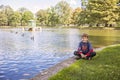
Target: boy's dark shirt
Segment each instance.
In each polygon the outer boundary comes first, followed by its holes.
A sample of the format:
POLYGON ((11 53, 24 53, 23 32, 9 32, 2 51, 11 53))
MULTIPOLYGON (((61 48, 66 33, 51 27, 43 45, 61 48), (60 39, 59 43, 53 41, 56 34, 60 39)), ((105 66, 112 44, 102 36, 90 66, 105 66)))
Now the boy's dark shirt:
POLYGON ((82 42, 82 40, 79 44, 78 50, 79 52, 84 54, 88 56, 89 56, 92 51, 93 53, 93 50, 90 42, 82 42))

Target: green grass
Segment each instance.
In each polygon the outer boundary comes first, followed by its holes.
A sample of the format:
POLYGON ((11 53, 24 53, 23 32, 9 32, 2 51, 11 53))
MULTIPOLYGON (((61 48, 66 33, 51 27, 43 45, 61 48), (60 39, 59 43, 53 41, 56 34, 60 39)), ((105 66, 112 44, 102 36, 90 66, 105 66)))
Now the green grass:
POLYGON ((55 75, 49 78, 49 80, 120 80, 120 46, 113 46, 115 47, 110 47, 106 48, 103 50, 99 52, 97 52, 97 56, 95 57, 91 60, 84 60, 82 59, 78 60, 69 67, 67 68, 65 68, 59 72, 55 75))

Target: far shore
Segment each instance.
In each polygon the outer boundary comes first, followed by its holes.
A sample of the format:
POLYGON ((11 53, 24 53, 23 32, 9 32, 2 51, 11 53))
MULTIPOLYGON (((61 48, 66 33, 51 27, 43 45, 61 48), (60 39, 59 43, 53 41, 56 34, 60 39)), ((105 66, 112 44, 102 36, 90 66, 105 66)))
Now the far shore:
MULTIPOLYGON (((73 28, 85 30, 120 30, 120 27, 92 27, 78 26, 54 26, 56 27, 52 26, 54 27, 50 26, 36 26, 37 28, 41 27, 42 28, 54 28, 58 29, 56 28, 60 29, 73 28)), ((22 28, 20 29, 25 28, 32 28, 29 26, 16 26, 18 27, 10 26, 0 26, 0 29, 18 29, 22 28)))

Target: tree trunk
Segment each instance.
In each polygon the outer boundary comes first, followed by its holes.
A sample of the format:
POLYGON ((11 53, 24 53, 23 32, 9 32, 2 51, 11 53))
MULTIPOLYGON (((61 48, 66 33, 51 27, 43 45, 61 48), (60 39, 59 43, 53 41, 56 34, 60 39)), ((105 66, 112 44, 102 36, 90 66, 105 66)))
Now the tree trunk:
POLYGON ((104 27, 108 27, 108 24, 106 22, 104 27))
POLYGON ((113 24, 110 24, 109 27, 113 27, 113 24))

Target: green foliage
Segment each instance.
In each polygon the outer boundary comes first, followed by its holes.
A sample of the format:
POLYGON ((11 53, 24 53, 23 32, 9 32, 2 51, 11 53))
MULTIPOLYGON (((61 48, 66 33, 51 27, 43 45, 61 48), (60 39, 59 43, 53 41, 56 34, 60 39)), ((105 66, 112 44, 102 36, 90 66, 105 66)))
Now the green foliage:
POLYGON ((10 17, 13 13, 13 9, 9 6, 5 6, 3 4, 0 8, 1 11, 3 16, 3 19, 5 22, 2 22, 7 24, 4 24, 5 26, 8 25, 9 27, 10 23, 10 17), (7 19, 6 18, 7 16, 7 19), (7 23, 6 22, 7 21, 7 23))
POLYGON ((118 16, 118 20, 116 20, 116 21, 118 25, 119 28, 120 26, 120 3, 118 7, 116 10, 116 13, 117 11, 119 18, 118 16))
POLYGON ((0 12, 0 26, 5 26, 7 24, 7 20, 8 20, 6 15, 2 12, 0 12))
POLYGON ((59 17, 59 24, 63 24, 66 25, 71 23, 72 9, 69 4, 65 1, 62 1, 58 3, 55 7, 55 11, 56 13, 59 17))
POLYGON ((41 25, 45 25, 47 21, 48 17, 47 10, 41 10, 43 9, 39 10, 36 14, 37 19, 38 21, 41 25))
POLYGON ((79 14, 81 13, 82 9, 80 8, 76 8, 72 14, 72 22, 71 23, 75 25, 77 25, 79 22, 79 14))
POLYGON ((79 60, 77 61, 69 67, 64 69, 59 72, 54 76, 49 79, 50 80, 119 80, 120 76, 120 68, 119 70, 120 64, 120 54, 119 49, 120 51, 120 46, 115 46, 117 47, 110 47, 103 50, 97 53, 97 56, 91 60, 90 61, 86 60, 79 60))
MULTIPOLYGON (((43 25, 52 26, 62 25, 67 26, 65 25, 69 26, 71 24, 77 26, 86 26, 86 25, 91 27, 93 26, 97 26, 97 27, 101 26, 108 27, 119 26, 120 24, 120 0, 81 0, 82 4, 81 3, 82 7, 81 8, 77 8, 73 10, 67 2, 62 0, 53 7, 51 7, 45 10, 39 10, 36 14, 36 21, 38 25, 40 25, 45 26, 43 25)), ((18 10, 19 14, 20 12, 21 17, 20 21, 17 21, 11 19, 11 16, 14 17, 17 15, 15 14, 14 16, 14 11, 13 10, 10 6, 6 6, 2 5, 0 7, 0 12, 2 12, 0 16, 0 25, 3 25, 8 26, 12 24, 16 25, 20 22, 21 26, 27 25, 28 20, 33 19, 34 17, 32 12, 27 9, 23 7, 18 10)))
POLYGON ((59 23, 59 17, 57 13, 56 12, 54 7, 53 7, 49 9, 48 10, 48 24, 46 25, 55 26, 59 23))
POLYGON ((29 10, 23 7, 22 7, 18 9, 18 11, 21 15, 21 17, 20 22, 21 26, 25 25, 24 18, 23 20, 24 15, 23 17, 24 13, 24 12, 29 11, 29 10))
POLYGON ((13 26, 17 26, 20 22, 21 18, 21 14, 18 12, 14 12, 10 17, 10 24, 13 26))
POLYGON ((39 10, 36 14, 38 22, 42 25, 56 26, 57 25, 67 25, 71 23, 72 10, 69 4, 65 1, 61 1, 53 7, 49 8, 46 10, 39 10))
POLYGON ((86 7, 86 11, 85 9, 80 15, 80 22, 82 23, 86 23, 90 25, 96 25, 101 24, 105 26, 105 27, 112 26, 116 25, 116 20, 118 20, 119 14, 118 16, 119 12, 115 11, 118 9, 117 2, 117 0, 89 0, 89 1, 86 7), (83 15, 84 13, 85 15, 86 16, 83 15))
POLYGON ((21 18, 22 24, 22 25, 26 25, 27 24, 29 20, 34 19, 34 16, 32 12, 30 11, 25 11, 22 15, 22 20, 21 18))
POLYGON ((9 27, 11 20, 10 22, 10 17, 13 13, 14 12, 12 8, 9 6, 5 6, 5 9, 3 9, 4 12, 7 17, 8 21, 7 19, 7 24, 9 27))

